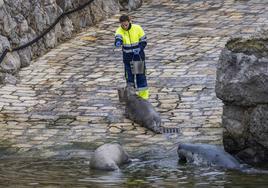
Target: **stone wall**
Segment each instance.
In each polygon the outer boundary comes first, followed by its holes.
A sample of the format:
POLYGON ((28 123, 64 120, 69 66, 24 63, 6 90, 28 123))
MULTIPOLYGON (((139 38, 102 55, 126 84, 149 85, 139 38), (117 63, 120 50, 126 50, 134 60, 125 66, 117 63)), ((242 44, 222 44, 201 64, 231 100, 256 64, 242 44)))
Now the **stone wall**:
POLYGON ((229 40, 222 52, 219 60, 217 70, 216 91, 217 97, 221 99, 224 103, 222 120, 222 124, 224 128, 223 137, 224 146, 227 151, 237 156, 246 162, 251 163, 268 162, 268 30, 259 33, 252 37, 246 38, 234 38, 229 40))
MULTIPOLYGON (((54 23, 55 19, 60 16, 64 12, 73 9, 89 1, 87 0, 0 0, 0 53, 2 54, 5 48, 14 48, 22 45, 32 40, 38 36, 47 28, 54 23)), ((36 43, 31 46, 19 51, 8 53, 4 60, 0 66, 0 83, 7 82, 12 82, 9 76, 16 74, 19 70, 21 68, 29 65, 30 61, 34 58, 42 55, 49 49, 54 48, 60 41, 65 40, 71 37, 73 33, 77 32, 83 28, 93 25, 101 20, 106 18, 109 16, 119 12, 119 10, 131 10, 140 7, 143 0, 95 0, 90 5, 79 11, 64 17, 51 31, 36 43)))

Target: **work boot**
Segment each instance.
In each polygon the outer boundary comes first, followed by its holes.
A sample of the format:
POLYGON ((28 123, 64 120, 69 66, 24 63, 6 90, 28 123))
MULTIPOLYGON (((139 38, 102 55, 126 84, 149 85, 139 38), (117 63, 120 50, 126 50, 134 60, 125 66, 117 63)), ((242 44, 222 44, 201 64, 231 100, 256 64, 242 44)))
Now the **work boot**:
POLYGON ((149 90, 147 89, 143 90, 138 91, 138 96, 146 100, 150 99, 149 98, 149 90))

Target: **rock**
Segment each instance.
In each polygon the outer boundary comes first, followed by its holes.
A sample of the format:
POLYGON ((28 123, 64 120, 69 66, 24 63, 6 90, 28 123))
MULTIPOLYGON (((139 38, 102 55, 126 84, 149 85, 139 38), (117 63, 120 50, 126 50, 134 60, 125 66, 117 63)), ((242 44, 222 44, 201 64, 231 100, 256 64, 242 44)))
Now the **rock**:
POLYGON ((10 74, 6 74, 4 79, 4 83, 7 84, 16 85, 18 83, 18 79, 14 76, 10 74))
POLYGON ((250 115, 249 122, 249 130, 252 135, 253 138, 258 141, 258 143, 268 149, 268 105, 258 105, 257 107, 253 108, 253 109, 250 115))
POLYGON ((259 163, 268 162, 268 39, 268 29, 260 34, 257 33, 256 35, 246 39, 242 38, 236 38, 229 40, 222 52, 217 67, 216 96, 224 102, 222 119, 223 131, 223 143, 226 151, 236 155, 245 162, 250 163, 259 163))
POLYGON ((0 35, 0 50, 2 53, 5 49, 9 49, 10 48, 10 44, 8 40, 5 36, 0 35))
POLYGON ((6 73, 4 73, 0 72, 0 84, 3 84, 4 82, 4 78, 5 80, 6 73))
POLYGON ((138 8, 142 5, 142 0, 129 0, 128 3, 128 9, 129 11, 134 10, 138 8))
POLYGON ((19 69, 21 65, 19 57, 19 55, 15 52, 11 53, 8 53, 3 61, 0 65, 0 69, 5 70, 2 72, 12 73, 16 73, 19 69))
POLYGON ((0 0, 0 8, 3 7, 4 3, 4 1, 2 0, 0 0))
MULTIPOLYGON (((4 24, 0 24, 0 54, 4 49, 6 47, 14 49, 31 41, 37 37, 49 27, 53 24, 56 19, 64 12, 74 9, 89 1, 86 0, 81 1, 73 0, 38 1, 25 0, 23 1, 16 0, 0 0, 0 22, 4 24)), ((99 1, 94 1, 83 9, 63 17, 57 25, 46 35, 36 43, 31 46, 24 49, 20 50, 6 58, 10 65, 3 65, 1 71, 9 73, 18 71, 17 68, 28 66, 33 57, 42 56, 48 49, 53 48, 58 45, 58 41, 70 38, 74 32, 77 32, 86 27, 91 26, 100 21, 114 14, 119 12, 119 2, 116 0, 97 0, 99 1), (17 62, 20 62, 21 66, 17 66, 17 62)), ((131 9, 139 7, 141 3, 141 0, 134 1, 129 1, 131 9)))
POLYGON ((142 0, 119 0, 120 6, 120 10, 127 10, 129 11, 134 10, 138 8, 142 5, 142 0))
POLYGON ((248 127, 244 123, 249 116, 248 111, 245 111, 244 108, 238 106, 224 105, 223 108, 222 124, 224 129, 223 130, 223 134, 224 140, 223 140, 226 151, 228 151, 232 153, 243 149, 245 146, 247 138, 248 127), (235 145, 236 147, 232 146, 235 145))
POLYGON ((268 103, 268 57, 256 58, 257 54, 248 54, 240 53, 233 52, 226 48, 222 51, 217 68, 216 91, 217 97, 226 102, 238 105, 249 106, 259 104, 268 103))

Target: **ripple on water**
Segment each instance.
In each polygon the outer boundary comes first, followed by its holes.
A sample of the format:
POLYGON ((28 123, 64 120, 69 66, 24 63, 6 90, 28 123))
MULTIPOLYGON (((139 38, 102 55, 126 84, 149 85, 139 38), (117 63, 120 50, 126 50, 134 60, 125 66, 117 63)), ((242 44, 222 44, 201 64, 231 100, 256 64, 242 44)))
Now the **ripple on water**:
POLYGON ((155 147, 137 157, 141 160, 137 160, 128 165, 122 166, 120 171, 106 172, 89 169, 89 165, 88 158, 58 159, 25 159, 21 158, 15 159, 2 159, 0 162, 0 187, 86 187, 160 187, 190 187, 225 186, 227 185, 232 186, 243 187, 248 185, 262 187, 268 185, 268 175, 252 174, 246 174, 241 172, 197 166, 193 166, 188 164, 179 164, 176 152, 173 150, 164 150, 163 148, 155 147))

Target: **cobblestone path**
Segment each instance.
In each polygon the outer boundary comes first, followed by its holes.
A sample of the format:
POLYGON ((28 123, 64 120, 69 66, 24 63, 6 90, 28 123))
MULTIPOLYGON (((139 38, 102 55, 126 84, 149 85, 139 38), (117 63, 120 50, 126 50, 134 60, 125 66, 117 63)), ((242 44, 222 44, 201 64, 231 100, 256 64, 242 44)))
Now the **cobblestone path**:
POLYGON ((22 69, 19 73, 20 82, 16 85, 6 85, 0 87, 0 117, 1 121, 0 130, 0 147, 4 152, 18 152, 24 155, 38 155, 45 157, 56 155, 61 151, 69 149, 74 154, 78 154, 78 149, 89 149, 104 142, 113 141, 119 141, 128 149, 139 147, 149 147, 149 145, 170 146, 177 141, 205 142, 221 144, 222 131, 221 126, 222 102, 216 98, 214 90, 216 71, 216 64, 221 50, 230 36, 237 33, 245 35, 250 35, 263 24, 268 24, 268 6, 265 0, 252 1, 218 0, 152 0, 146 3, 139 9, 131 13, 134 22, 142 25, 148 37, 148 45, 146 49, 147 59, 147 71, 151 95, 150 100, 162 117, 163 126, 180 128, 180 133, 171 138, 164 135, 155 135, 124 117, 124 105, 119 103, 116 88, 124 84, 121 51, 113 51, 114 32, 117 26, 118 15, 113 16, 62 44, 45 55, 35 61, 28 67, 22 69), (3 150, 8 146, 9 150, 3 150))

